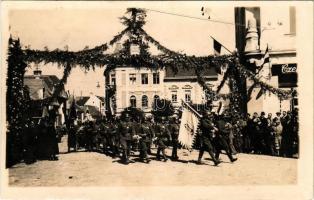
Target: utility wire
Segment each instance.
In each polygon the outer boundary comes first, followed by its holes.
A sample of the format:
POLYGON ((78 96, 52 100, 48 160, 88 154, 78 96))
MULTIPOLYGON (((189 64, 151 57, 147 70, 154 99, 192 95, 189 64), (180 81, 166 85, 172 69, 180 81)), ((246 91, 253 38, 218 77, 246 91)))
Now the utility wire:
MULTIPOLYGON (((241 26, 245 27, 247 26, 242 24, 229 22, 218 20, 208 19, 192 16, 181 14, 173 13, 157 10, 144 8, 145 10, 154 12, 159 13, 171 15, 175 16, 188 18, 200 20, 213 22, 215 23, 219 23, 235 26, 241 26)), ((265 27, 258 27, 257 25, 257 28, 267 28, 265 27)))

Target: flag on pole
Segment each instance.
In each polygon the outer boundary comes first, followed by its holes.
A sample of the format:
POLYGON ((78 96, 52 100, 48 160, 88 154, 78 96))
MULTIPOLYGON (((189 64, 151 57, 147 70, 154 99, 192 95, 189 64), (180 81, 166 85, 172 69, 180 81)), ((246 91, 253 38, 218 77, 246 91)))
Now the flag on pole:
POLYGON ((256 66, 259 68, 263 66, 265 64, 270 62, 270 60, 269 56, 270 58, 268 50, 268 44, 267 47, 265 51, 265 53, 263 57, 260 62, 256 63, 256 66))
POLYGON ((217 40, 213 38, 213 43, 214 51, 214 55, 219 56, 221 54, 221 50, 222 44, 220 44, 217 40))
POLYGON ((190 150, 192 149, 193 142, 196 136, 199 120, 195 113, 190 110, 189 108, 190 107, 186 105, 183 109, 184 109, 182 115, 181 122, 180 126, 178 139, 179 143, 184 147, 182 148, 186 148, 190 150))

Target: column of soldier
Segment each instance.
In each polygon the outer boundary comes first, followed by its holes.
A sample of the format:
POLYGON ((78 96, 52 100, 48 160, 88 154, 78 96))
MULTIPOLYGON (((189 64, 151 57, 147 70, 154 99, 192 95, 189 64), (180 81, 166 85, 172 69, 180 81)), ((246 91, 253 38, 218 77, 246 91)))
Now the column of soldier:
MULTIPOLYGON (((47 152, 46 158, 52 160, 57 160, 58 148, 55 144, 58 141, 51 136, 59 138, 59 143, 62 135, 68 134, 68 151, 76 151, 83 148, 87 151, 97 151, 113 157, 120 157, 122 163, 126 164, 137 161, 149 163, 152 158, 163 161, 167 161, 166 149, 171 146, 172 150, 170 158, 174 161, 179 160, 177 151, 181 146, 178 141, 179 129, 180 123, 178 118, 162 119, 160 123, 149 117, 141 120, 134 120, 127 116, 124 120, 117 118, 109 120, 104 119, 69 125, 67 130, 66 126, 59 128, 55 131, 49 126, 45 129, 44 123, 38 127, 32 122, 25 130, 25 136, 22 144, 25 152, 25 162, 32 163, 37 159, 38 152, 47 152), (50 133, 51 137, 46 137, 44 129, 50 133), (52 149, 48 152, 44 149, 52 149), (153 153, 154 149, 158 152, 153 153), (46 148, 50 146, 53 148, 46 148)), ((292 112, 278 112, 274 118, 268 113, 267 118, 264 112, 259 113, 254 113, 252 117, 248 114, 246 116, 242 116, 229 112, 225 112, 221 115, 206 112, 202 113, 203 117, 200 120, 198 133, 193 148, 199 150, 199 155, 196 164, 202 164, 202 158, 205 151, 207 151, 215 165, 219 165, 221 161, 219 157, 222 150, 226 153, 231 163, 238 159, 233 156, 238 153, 247 153, 264 154, 278 156, 291 157, 298 154, 298 110, 292 112)))

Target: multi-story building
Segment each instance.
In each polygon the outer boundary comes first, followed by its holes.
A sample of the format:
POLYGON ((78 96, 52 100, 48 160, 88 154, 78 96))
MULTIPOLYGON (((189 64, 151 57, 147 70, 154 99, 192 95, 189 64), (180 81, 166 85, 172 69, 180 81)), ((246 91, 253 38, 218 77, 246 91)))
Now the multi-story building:
MULTIPOLYGON (((279 88, 285 90, 290 90, 297 87, 297 71, 296 46, 295 42, 296 36, 296 12, 295 7, 287 6, 280 6, 275 13, 274 11, 268 7, 247 7, 235 8, 236 38, 236 45, 239 52, 246 60, 246 67, 258 71, 257 65, 261 60, 265 53, 266 48, 268 47, 270 62, 263 65, 257 76, 260 80, 265 82, 276 88, 279 88)), ((265 92, 260 96, 260 89, 257 85, 253 90, 249 98, 247 109, 249 113, 264 111, 268 113, 273 113, 280 111, 285 111, 293 109, 298 106, 297 98, 289 99, 278 98, 277 95, 265 92)), ((253 83, 247 79, 247 90, 251 87, 253 83)))
MULTIPOLYGON (((165 99, 170 100, 175 108, 181 107, 181 100, 197 104, 204 104, 206 101, 206 95, 202 88, 197 82, 197 77, 194 70, 185 69, 181 69, 176 73, 173 72, 171 68, 154 70, 145 68, 123 67, 117 67, 108 74, 105 78, 106 85, 107 90, 106 94, 107 98, 106 102, 108 110, 110 105, 114 107, 110 107, 114 113, 119 115, 126 107, 134 107, 139 108, 146 113, 150 113, 153 105, 156 99, 165 99), (111 89, 115 91, 112 96, 108 94, 111 89)), ((214 89, 216 88, 223 76, 223 74, 218 74, 214 68, 210 68, 204 72, 204 78, 208 85, 214 89)), ((225 86, 222 92, 227 93, 229 88, 225 86)), ((227 106, 226 101, 224 101, 224 106, 227 106)), ((215 104, 217 104, 219 100, 215 100, 215 104)))

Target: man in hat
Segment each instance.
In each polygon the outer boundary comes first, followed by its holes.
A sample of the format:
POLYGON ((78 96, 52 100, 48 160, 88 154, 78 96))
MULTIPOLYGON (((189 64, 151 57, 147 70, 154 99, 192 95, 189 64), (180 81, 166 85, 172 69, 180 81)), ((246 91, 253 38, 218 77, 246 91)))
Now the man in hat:
POLYGON ((142 162, 149 163, 150 161, 150 159, 148 159, 148 154, 147 156, 148 150, 149 148, 150 150, 150 146, 147 145, 150 145, 150 138, 152 134, 151 132, 152 132, 151 128, 145 119, 144 119, 141 125, 141 127, 139 135, 139 145, 140 155, 140 159, 142 162))
POLYGON ((262 151, 264 153, 268 153, 269 155, 270 151, 270 147, 267 146, 268 134, 269 136, 268 129, 268 122, 266 117, 265 112, 261 112, 260 118, 261 126, 260 124, 261 130, 262 135, 261 135, 262 151))
MULTIPOLYGON (((231 162, 235 162, 237 159, 238 158, 233 158, 230 146, 227 141, 228 141, 229 138, 230 140, 230 134, 232 134, 232 125, 228 122, 226 120, 227 117, 225 116, 221 118, 220 118, 217 123, 220 127, 217 129, 216 133, 216 137, 213 139, 215 148, 216 150, 215 159, 218 160, 219 160, 219 156, 221 152, 221 150, 225 150, 226 153, 231 162)), ((233 137, 232 135, 231 139, 233 139, 233 137)))
POLYGON ((202 161, 202 157, 205 151, 207 151, 211 157, 215 165, 216 166, 220 164, 220 161, 214 157, 214 149, 212 144, 216 129, 214 126, 214 125, 206 111, 202 113, 203 115, 200 121, 200 127, 199 127, 201 132, 200 135, 200 148, 199 155, 198 159, 197 164, 202 164, 201 159, 202 161))
POLYGON ((163 157, 165 163, 168 160, 166 155, 165 150, 167 146, 166 145, 169 140, 171 140, 171 136, 168 131, 165 124, 157 124, 156 130, 157 130, 156 134, 157 138, 157 152, 156 157, 159 161, 160 159, 160 153, 162 153, 162 157, 163 157))
POLYGON ((147 148, 147 152, 150 156, 152 154, 151 151, 151 147, 153 138, 155 137, 155 134, 152 122, 152 118, 149 116, 148 116, 145 121, 145 125, 149 128, 149 131, 147 137, 146 144, 147 148))
POLYGON ((179 126, 175 117, 173 117, 170 122, 168 126, 168 130, 170 133, 172 140, 171 139, 172 149, 172 154, 171 159, 174 160, 178 160, 177 150, 178 146, 178 140, 179 130, 179 126))
POLYGON ((113 119, 109 121, 107 133, 109 138, 109 143, 110 149, 112 153, 112 157, 114 158, 118 156, 119 156, 120 139, 119 130, 120 119, 118 117, 117 119, 113 119))
POLYGON ((120 142, 122 149, 122 162, 125 164, 129 164, 130 162, 129 158, 131 149, 131 145, 132 139, 135 133, 134 127, 133 127, 131 122, 130 121, 128 114, 125 117, 125 122, 120 122, 118 126, 119 126, 120 142))

